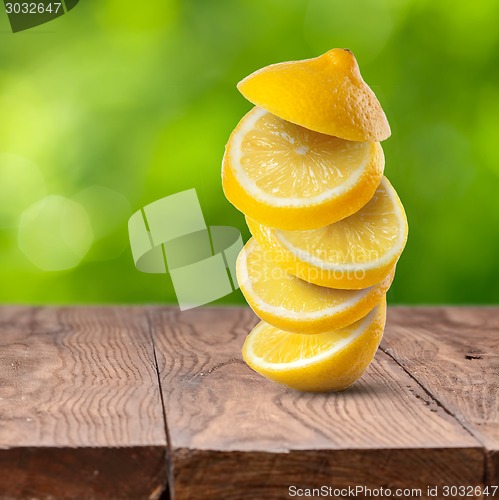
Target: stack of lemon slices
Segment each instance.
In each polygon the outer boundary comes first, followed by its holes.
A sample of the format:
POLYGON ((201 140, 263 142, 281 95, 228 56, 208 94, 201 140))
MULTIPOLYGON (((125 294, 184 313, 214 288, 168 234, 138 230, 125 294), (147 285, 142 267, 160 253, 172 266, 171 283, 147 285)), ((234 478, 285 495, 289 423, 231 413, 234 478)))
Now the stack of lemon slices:
POLYGON ((270 379, 302 391, 344 390, 359 378, 373 358, 382 337, 386 318, 386 293, 392 282, 396 264, 405 246, 408 230, 405 212, 396 192, 384 174, 384 156, 380 142, 390 136, 389 124, 378 100, 362 78, 355 58, 349 50, 334 49, 317 58, 271 65, 253 73, 239 83, 238 90, 256 106, 240 122, 230 136, 224 156, 222 176, 225 195, 234 206, 244 213, 252 236, 237 260, 237 275, 240 287, 250 306, 262 320, 246 338, 242 356, 251 368, 270 379))

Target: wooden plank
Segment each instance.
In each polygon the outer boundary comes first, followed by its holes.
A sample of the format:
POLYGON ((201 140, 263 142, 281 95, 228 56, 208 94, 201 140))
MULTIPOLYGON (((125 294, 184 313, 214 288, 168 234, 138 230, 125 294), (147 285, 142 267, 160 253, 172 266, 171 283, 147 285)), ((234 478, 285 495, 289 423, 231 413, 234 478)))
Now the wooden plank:
POLYGON ((487 449, 487 480, 490 485, 499 485, 499 308, 456 307, 418 308, 398 307, 389 310, 388 327, 382 345, 383 349, 415 377, 422 386, 454 415, 487 449))
POLYGON ((0 497, 8 498, 157 498, 166 488, 165 446, 166 435, 152 344, 145 314, 126 308, 42 308, 0 307, 0 497))
POLYGON ((151 323, 154 336, 169 432, 176 499, 288 499, 288 487, 353 486, 402 488, 419 487, 426 489, 428 485, 462 484, 482 485, 484 466, 483 451, 479 443, 447 412, 439 405, 390 357, 380 351, 362 380, 346 392, 335 394, 303 394, 284 388, 257 375, 242 362, 240 351, 245 336, 256 322, 255 316, 246 308, 198 309, 181 313, 165 309, 151 310, 151 323))

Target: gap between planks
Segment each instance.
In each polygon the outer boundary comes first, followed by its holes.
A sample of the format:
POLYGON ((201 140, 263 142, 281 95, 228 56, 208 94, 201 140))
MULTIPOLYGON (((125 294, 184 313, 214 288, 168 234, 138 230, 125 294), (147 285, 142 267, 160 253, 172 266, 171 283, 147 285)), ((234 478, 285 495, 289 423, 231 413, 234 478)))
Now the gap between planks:
POLYGON ((3 306, 0 310, 0 421, 0 486, 2 498, 96 497, 109 495, 112 490, 119 497, 156 498, 166 489, 167 477, 165 464, 167 445, 157 375, 149 329, 142 309, 127 307, 45 307, 3 306))
POLYGON ((379 349, 383 351, 422 387, 424 391, 452 416, 459 425, 472 436, 482 447, 484 459, 483 485, 495 486, 499 483, 499 434, 497 424, 498 408, 497 399, 486 398, 476 387, 492 388, 497 392, 498 370, 499 308, 495 306, 478 306, 448 307, 442 306, 420 307, 396 306, 390 307, 387 323, 388 328, 394 332, 384 338, 379 349), (463 374, 455 390, 450 390, 445 381, 453 383, 452 376, 456 372, 463 374), (484 413, 477 419, 478 408, 484 413), (435 385, 435 380, 441 380, 443 384, 435 385), (472 405, 466 404, 467 400, 475 401, 472 405))
POLYGON ((445 406, 444 402, 439 399, 423 382, 418 380, 414 374, 410 371, 395 357, 390 353, 391 349, 389 348, 383 348, 380 344, 379 349, 390 358, 425 392, 429 398, 433 400, 437 406, 438 406, 460 425, 463 430, 469 434, 481 444, 484 462, 483 475, 483 485, 486 486, 489 484, 489 473, 488 475, 490 457, 484 442, 480 437, 478 433, 474 432, 472 428, 466 423, 464 419, 459 417, 455 412, 445 406))
POLYGON ((397 365, 420 387, 423 392, 427 394, 429 398, 433 400, 438 407, 439 407, 459 424, 465 432, 469 434, 478 441, 485 447, 485 445, 476 433, 467 425, 465 421, 449 408, 445 406, 444 402, 439 399, 434 393, 409 370, 393 355, 389 352, 393 349, 388 348, 384 348, 380 345, 378 349, 392 359, 396 365, 397 365))
POLYGON ((174 480, 173 472, 172 451, 171 442, 167 419, 166 412, 166 408, 164 400, 164 396, 160 370, 158 363, 157 352, 153 329, 150 314, 151 309, 147 308, 145 311, 147 326, 151 340, 153 355, 154 367, 156 372, 158 387, 160 394, 160 400, 162 408, 163 421, 166 439, 165 461, 165 465, 167 473, 167 483, 166 487, 159 497, 159 500, 172 500, 174 496, 173 480, 174 480))
MULTIPOLYGON (((484 485, 487 485, 487 469, 486 465, 487 457, 487 449, 482 440, 477 437, 456 413, 451 410, 444 401, 441 400, 413 373, 387 349, 380 347, 380 351, 410 378, 413 382, 427 397, 431 401, 445 413, 449 419, 455 422, 456 426, 463 430, 464 433, 477 442, 477 450, 480 450, 484 459, 484 485)), ((168 447, 169 454, 167 458, 169 470, 172 479, 170 481, 170 489, 173 489, 175 475, 173 470, 173 465, 175 458, 172 453, 177 453, 173 448, 168 429, 168 424, 167 405, 164 398, 162 383, 162 369, 159 362, 161 351, 157 345, 158 328, 157 319, 158 308, 151 307, 147 309, 148 323, 151 335, 155 361, 155 369, 157 370, 158 380, 163 397, 161 401, 163 405, 163 410, 165 421, 165 428, 167 429, 168 447), (153 323, 156 318, 156 325, 153 323)), ((176 429, 171 429, 174 433, 176 429)), ((224 308, 219 311, 223 312, 224 308)), ((180 448, 179 452, 183 451, 180 448)))
MULTIPOLYGON (((428 388, 390 352, 392 348, 384 348, 380 345, 378 349, 385 354, 408 375, 433 402, 459 424, 465 431, 482 444, 486 452, 485 445, 478 434, 474 432, 472 428, 467 424, 465 420, 457 415, 449 408, 428 388)), ((145 312, 152 344, 155 368, 158 380, 158 384, 161 396, 162 411, 164 419, 164 425, 167 438, 168 453, 167 458, 167 468, 169 481, 173 477, 172 473, 171 452, 171 441, 168 426, 164 396, 161 378, 161 371, 158 362, 158 356, 155 338, 154 328, 153 328, 150 314, 156 309, 153 307, 148 307, 145 312)))

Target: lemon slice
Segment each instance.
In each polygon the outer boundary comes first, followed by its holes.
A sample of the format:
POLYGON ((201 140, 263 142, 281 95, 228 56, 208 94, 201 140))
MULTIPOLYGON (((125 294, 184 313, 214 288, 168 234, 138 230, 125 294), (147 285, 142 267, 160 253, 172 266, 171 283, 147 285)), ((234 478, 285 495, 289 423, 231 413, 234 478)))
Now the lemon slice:
POLYGON ((283 120, 259 108, 254 108, 242 119, 229 138, 223 161, 222 178, 225 195, 232 204, 246 215, 267 226, 293 230, 318 228, 337 221, 354 213, 370 200, 381 180, 384 166, 384 156, 380 144, 371 142, 353 142, 314 132, 283 120))
POLYGON ((303 335, 286 332, 261 321, 246 338, 242 351, 243 357, 248 365, 263 376, 297 390, 319 392, 344 390, 349 387, 362 375, 374 356, 381 340, 386 318, 386 298, 364 318, 344 328, 314 335, 303 335))
POLYGON ((260 245, 272 252, 274 261, 289 272, 311 283, 335 288, 350 289, 366 288, 382 281, 395 265, 406 244, 408 229, 405 212, 396 192, 385 176, 368 204, 352 216, 335 223, 319 229, 306 231, 283 231, 263 226, 247 218, 247 222, 251 232, 260 245))
POLYGON ((375 95, 362 78, 356 59, 350 51, 345 49, 333 49, 318 57, 305 60, 279 63, 265 67, 251 74, 238 84, 238 88, 245 98, 254 104, 284 119, 315 131, 354 141, 368 141, 377 142, 387 139, 390 135, 390 128, 384 112, 375 95))
POLYGON ((381 283, 365 289, 357 290, 345 290, 328 288, 309 283, 288 273, 274 262, 272 252, 264 249, 252 237, 241 252, 237 260, 236 269, 239 286, 248 303, 257 315, 272 326, 291 332, 306 334, 316 334, 344 327, 364 317, 381 299, 389 288, 393 279, 394 268, 381 283))

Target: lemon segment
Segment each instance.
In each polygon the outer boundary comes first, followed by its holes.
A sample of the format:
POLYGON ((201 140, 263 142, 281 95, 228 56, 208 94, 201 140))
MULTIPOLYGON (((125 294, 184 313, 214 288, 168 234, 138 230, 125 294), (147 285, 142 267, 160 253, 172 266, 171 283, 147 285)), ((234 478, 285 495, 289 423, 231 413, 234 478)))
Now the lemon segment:
POLYGON ((381 142, 392 134, 387 119, 376 96, 362 78, 356 59, 348 49, 333 49, 318 57, 270 65, 253 73, 238 83, 238 89, 255 107, 241 119, 228 140, 222 164, 222 184, 225 196, 244 215, 253 236, 238 256, 236 270, 239 286, 249 305, 262 320, 246 338, 242 352, 244 360, 252 369, 269 379, 300 391, 323 392, 345 390, 361 377, 374 356, 381 340, 386 320, 386 293, 393 281, 396 264, 407 242, 408 230, 406 214, 395 190, 383 175, 385 160, 381 142))
POLYGON ((261 321, 246 338, 242 351, 244 360, 255 371, 269 379, 301 391, 322 392, 343 390, 349 387, 362 375, 374 356, 381 340, 386 319, 386 299, 384 298, 368 315, 351 325, 344 328, 314 335, 304 335, 283 331, 261 321))
POLYGON ((354 141, 366 141, 377 142, 387 139, 391 132, 386 116, 376 96, 362 78, 356 59, 350 51, 345 49, 333 49, 318 57, 305 60, 279 63, 265 67, 251 74, 238 84, 238 88, 245 98, 256 105, 283 119, 314 131, 354 141))
POLYGON ((259 108, 254 108, 241 121, 230 136, 223 159, 222 180, 225 195, 234 206, 248 216, 265 225, 278 228, 295 230, 319 228, 342 219, 356 212, 371 199, 382 178, 384 166, 384 157, 382 149, 378 143, 349 141, 311 131, 281 119, 259 108))
POLYGON ((385 176, 371 201, 356 213, 345 219, 319 229, 306 231, 285 231, 263 226, 247 217, 247 222, 251 232, 260 245, 273 253, 275 262, 290 273, 314 284, 343 289, 357 289, 369 287, 383 280, 394 267, 407 242, 408 228, 405 212, 396 192, 385 176))
POLYGON ((369 288, 358 290, 345 290, 328 288, 309 283, 287 272, 274 261, 273 253, 263 248, 252 237, 238 256, 236 267, 238 284, 249 305, 258 316, 271 325, 286 331, 305 334, 315 334, 345 327, 365 316, 381 299, 386 293, 393 281, 394 268, 383 281, 369 288))

